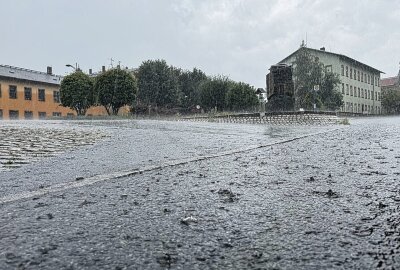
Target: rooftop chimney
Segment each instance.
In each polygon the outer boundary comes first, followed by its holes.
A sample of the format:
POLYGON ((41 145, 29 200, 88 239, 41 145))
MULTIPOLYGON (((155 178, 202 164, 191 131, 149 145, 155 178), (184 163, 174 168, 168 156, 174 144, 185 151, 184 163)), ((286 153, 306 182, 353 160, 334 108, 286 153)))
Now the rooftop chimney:
POLYGON ((321 47, 320 49, 321 51, 325 51, 325 47, 321 47))
POLYGON ((47 66, 47 74, 52 75, 52 67, 51 66, 47 66))
POLYGON ((89 75, 92 75, 92 69, 89 69, 89 75))
POLYGON ((102 66, 102 72, 104 73, 106 70, 105 66, 102 66))

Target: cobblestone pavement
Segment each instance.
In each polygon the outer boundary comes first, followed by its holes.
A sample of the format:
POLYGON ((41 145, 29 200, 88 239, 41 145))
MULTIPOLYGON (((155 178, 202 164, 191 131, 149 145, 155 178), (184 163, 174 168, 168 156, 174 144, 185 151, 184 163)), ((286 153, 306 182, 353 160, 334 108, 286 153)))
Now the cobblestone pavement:
POLYGON ((10 170, 11 169, 20 167, 23 165, 40 160, 44 157, 51 157, 59 154, 77 146, 90 145, 94 143, 98 140, 103 138, 107 135, 84 130, 70 129, 61 128, 61 127, 56 128, 49 126, 45 128, 38 128, 30 124, 26 126, 16 125, 14 123, 11 125, 4 125, 0 126, 0 171, 10 170))
POLYGON ((106 135, 92 145, 81 146, 57 156, 46 158, 10 171, 0 172, 1 199, 10 194, 20 194, 45 189, 40 195, 0 204, 0 269, 261 269, 369 269, 373 268, 396 269, 400 267, 400 210, 400 118, 375 118, 354 120, 350 126, 332 127, 268 127, 264 126, 146 121, 96 122, 67 122, 61 125, 66 129, 79 128, 106 135), (52 190, 52 186, 86 181, 90 177, 125 170, 137 171, 130 176, 118 178, 109 177, 102 181, 63 190, 52 190), (152 166, 166 163, 172 160, 188 160, 169 166, 152 166))

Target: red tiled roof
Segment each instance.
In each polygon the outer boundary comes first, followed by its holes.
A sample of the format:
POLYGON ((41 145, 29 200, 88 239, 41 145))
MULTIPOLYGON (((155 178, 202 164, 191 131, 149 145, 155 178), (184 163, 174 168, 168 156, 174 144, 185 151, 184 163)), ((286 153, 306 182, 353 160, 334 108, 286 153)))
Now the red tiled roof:
POLYGON ((399 76, 394 77, 384 78, 381 81, 381 86, 391 86, 395 85, 399 83, 399 76))

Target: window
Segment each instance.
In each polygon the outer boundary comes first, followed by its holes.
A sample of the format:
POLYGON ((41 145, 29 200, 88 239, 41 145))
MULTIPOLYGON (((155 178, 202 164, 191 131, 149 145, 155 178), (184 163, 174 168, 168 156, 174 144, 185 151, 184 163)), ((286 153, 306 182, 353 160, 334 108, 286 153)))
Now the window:
POLYGON ((4 110, 0 109, 0 119, 3 119, 3 111, 4 110))
POLYGON ((353 77, 353 70, 354 69, 350 68, 350 79, 354 78, 353 77))
POLYGON ((381 98, 381 93, 378 93, 378 99, 380 102, 381 98))
POLYGON ((349 95, 349 86, 350 85, 346 84, 346 95, 349 95))
POLYGON ((14 120, 19 119, 19 111, 15 110, 10 110, 9 113, 9 119, 14 120))
POLYGON ((38 89, 38 100, 41 101, 45 101, 45 89, 38 89))
POLYGON ((378 77, 375 77, 375 86, 378 86, 378 77))
POLYGON ((17 99, 17 86, 13 85, 9 85, 9 98, 12 99, 17 99))
POLYGON ((360 88, 358 88, 358 97, 360 97, 360 88))
POLYGON ((53 114, 53 117, 61 117, 61 115, 62 117, 61 112, 53 112, 52 116, 53 114))
POLYGON ((353 86, 350 86, 350 96, 353 96, 353 86))
POLYGON ((26 87, 24 89, 24 94, 25 100, 32 100, 32 90, 33 89, 26 87))
POLYGON ((341 75, 344 76, 344 65, 341 65, 341 75))
POLYGON ((370 84, 370 75, 368 75, 367 79, 368 77, 368 84, 370 84))
POLYGON ((342 83, 342 94, 345 94, 344 85, 344 83, 342 83))
POLYGON ((367 89, 365 89, 365 96, 364 96, 366 100, 368 98, 367 91, 367 89))
POLYGON ((378 87, 380 87, 380 78, 378 76, 378 87))
POLYGON ((361 87, 361 97, 364 98, 364 91, 361 87))
POLYGON ((370 91, 369 89, 368 91, 368 99, 370 99, 371 98, 370 91))
POLYGON ((372 89, 371 94, 371 100, 374 100, 374 91, 372 89))
POLYGON ((60 103, 60 92, 58 91, 53 91, 53 98, 55 103, 60 103))
POLYGON ((361 82, 365 81, 363 80, 364 74, 365 73, 361 72, 361 82))
POLYGON ((45 119, 46 117, 46 112, 40 112, 38 113, 39 119, 45 119))
POLYGON ((367 74, 365 72, 364 77, 364 82, 367 83, 367 74))
POLYGON ((28 120, 34 119, 33 118, 33 112, 31 111, 24 111, 24 118, 28 120))
POLYGON ((332 72, 332 65, 328 65, 324 67, 326 68, 325 69, 327 73, 332 72))
POLYGON ((378 94, 379 93, 375 92, 375 100, 378 100, 378 94))
POLYGON ((346 77, 348 77, 348 66, 346 66, 346 77))
POLYGON ((360 81, 360 71, 357 71, 357 80, 360 81))

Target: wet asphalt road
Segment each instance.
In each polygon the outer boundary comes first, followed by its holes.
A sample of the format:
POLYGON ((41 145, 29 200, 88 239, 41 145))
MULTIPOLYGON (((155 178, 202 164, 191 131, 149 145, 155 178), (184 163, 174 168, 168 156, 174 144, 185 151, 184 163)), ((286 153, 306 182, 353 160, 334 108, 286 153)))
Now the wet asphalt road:
POLYGON ((0 204, 0 269, 345 269, 400 269, 400 117, 353 120, 349 126, 315 127, 295 127, 151 121, 75 122, 8 122, 3 125, 10 127, 85 131, 105 135, 89 145, 76 146, 54 157, 48 157, 12 170, 0 172, 0 199, 13 194, 29 194, 33 191, 47 190, 42 194, 0 204), (109 177, 92 185, 68 186, 96 175, 106 175, 111 172, 134 171, 141 168, 151 169, 131 176, 113 179, 109 177), (258 145, 265 147, 219 156, 217 154, 258 145), (176 166, 150 167, 165 164, 172 160, 188 160, 176 166), (52 192, 52 187, 64 183, 66 189, 52 192), (308 134, 312 135, 290 141, 290 139, 308 134))

